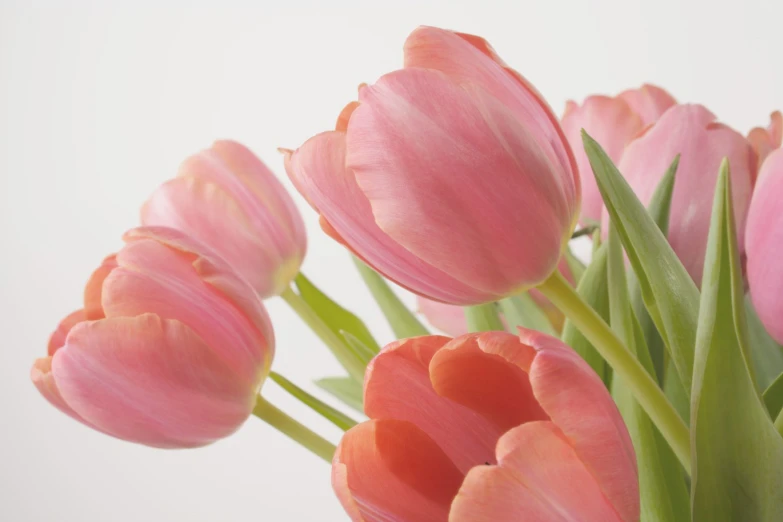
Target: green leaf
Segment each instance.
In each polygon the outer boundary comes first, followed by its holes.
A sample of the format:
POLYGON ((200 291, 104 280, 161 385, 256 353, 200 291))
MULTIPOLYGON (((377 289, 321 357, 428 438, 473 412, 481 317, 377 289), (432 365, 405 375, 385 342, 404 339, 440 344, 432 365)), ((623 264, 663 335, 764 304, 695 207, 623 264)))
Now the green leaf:
POLYGON ((783 410, 783 373, 781 373, 766 389, 763 395, 763 399, 768 412, 771 418, 775 419, 780 415, 783 410))
POLYGON ((518 326, 539 331, 555 337, 557 334, 545 313, 539 308, 528 292, 526 292, 513 297, 501 300, 499 304, 509 329, 514 332, 518 326))
POLYGON ((344 431, 347 431, 358 423, 338 410, 328 405, 299 387, 289 380, 276 372, 272 371, 269 378, 276 383, 293 396, 344 431))
POLYGON ((505 331, 505 326, 499 317, 497 304, 493 302, 481 305, 471 306, 464 308, 468 331, 472 332, 489 331, 505 331))
POLYGON ((349 332, 342 330, 339 332, 346 342, 352 354, 366 367, 378 352, 369 347, 349 332))
MULTIPOLYGON (((646 521, 683 522, 690 520, 688 493, 683 470, 676 456, 652 421, 633 396, 621 377, 615 373, 612 382, 612 394, 627 426, 635 448, 638 466, 641 506, 641 519, 646 521)), ((654 376, 653 363, 647 348, 643 333, 630 302, 625 273, 625 262, 616 229, 611 225, 607 242, 608 258, 608 288, 611 326, 630 351, 635 354, 649 375, 654 376)))
POLYGON ((353 260, 363 280, 381 309, 396 337, 400 339, 425 335, 429 335, 428 331, 410 310, 403 303, 380 275, 362 261, 354 256, 353 260))
POLYGON ((318 315, 336 335, 343 337, 341 332, 347 332, 376 353, 381 349, 361 319, 335 302, 317 288, 310 280, 301 273, 295 278, 295 283, 301 297, 318 315))
MULTIPOLYGON (((587 267, 577 286, 576 291, 588 305, 592 307, 602 318, 608 322, 609 316, 609 302, 607 290, 607 251, 604 243, 594 252, 591 263, 587 267)), ((566 320, 561 337, 564 343, 571 347, 588 363, 608 387, 611 380, 611 369, 589 341, 573 324, 570 320, 566 320)))
MULTIPOLYGON (((699 291, 691 278, 671 248, 663 234, 626 181, 600 146, 583 131, 583 140, 598 186, 611 219, 617 229, 628 257, 637 276, 645 306, 663 339, 687 393, 691 388, 696 326, 698 321, 699 291)), ((675 159, 664 177, 674 177, 679 157, 675 159)))
POLYGON ((696 345, 691 410, 691 431, 693 454, 692 510, 693 520, 715 522, 779 522, 783 513, 783 439, 776 430, 757 391, 751 372, 750 358, 747 351, 741 270, 735 232, 728 167, 724 159, 717 185, 705 263, 696 345))
POLYGON ((326 377, 315 381, 316 385, 358 412, 364 413, 363 406, 363 392, 362 385, 348 377, 326 377))
POLYGON ((783 348, 769 335, 755 311, 749 296, 745 297, 745 302, 750 351, 753 360, 756 375, 760 389, 766 389, 783 371, 783 348))

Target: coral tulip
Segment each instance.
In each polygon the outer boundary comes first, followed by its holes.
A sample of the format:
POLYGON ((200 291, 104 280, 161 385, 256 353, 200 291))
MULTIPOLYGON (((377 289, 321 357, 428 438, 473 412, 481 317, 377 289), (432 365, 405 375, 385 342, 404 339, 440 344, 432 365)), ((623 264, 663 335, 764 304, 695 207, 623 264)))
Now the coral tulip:
POLYGON ((365 410, 370 419, 346 432, 333 459, 332 482, 338 498, 353 521, 460 522, 535 520, 577 520, 585 522, 638 522, 640 513, 636 458, 630 437, 617 409, 600 379, 575 352, 553 337, 521 329, 519 337, 501 331, 472 334, 453 339, 433 335, 399 341, 387 346, 369 365, 365 385, 365 410))
POLYGON ((286 158, 287 170, 296 187, 320 214, 323 228, 383 275, 418 294, 447 303, 465 305, 494 301, 538 285, 553 273, 578 216, 579 184, 572 152, 550 108, 526 80, 505 65, 482 38, 424 26, 414 31, 405 42, 405 68, 382 76, 374 85, 360 87, 359 100, 348 105, 338 120, 337 129, 314 136, 286 158))
POLYGON ((750 131, 748 138, 752 145, 758 156, 759 165, 761 165, 768 155, 774 150, 780 148, 783 140, 783 114, 779 111, 775 111, 770 116, 770 125, 766 128, 756 127, 750 131))
POLYGON ((693 279, 700 285, 712 208, 713 195, 722 159, 727 156, 730 165, 734 207, 740 251, 744 253, 744 226, 757 168, 757 156, 747 139, 732 129, 718 122, 712 113, 701 105, 678 105, 671 108, 642 135, 627 145, 618 167, 642 203, 648 204, 659 182, 675 157, 681 155, 672 198, 668 238, 672 247, 693 279))
POLYGON ((142 225, 171 227, 182 231, 208 246, 223 258, 265 298, 282 293, 299 271, 306 249, 306 235, 301 215, 284 187, 271 171, 249 150, 241 144, 230 141, 217 141, 212 147, 189 158, 182 164, 178 176, 159 187, 141 209, 142 225))
POLYGON ((780 264, 783 254, 783 214, 780 210, 780 202, 783 198, 783 149, 777 149, 768 156, 761 169, 751 202, 747 221, 746 236, 747 273, 752 301, 761 320, 770 334, 778 343, 783 344, 783 271, 780 264))
POLYGON ((260 385, 267 374, 273 354, 274 339, 268 316, 257 294, 222 261, 206 257, 193 240, 171 229, 140 228, 126 234, 126 245, 115 255, 108 257, 93 274, 84 292, 84 308, 65 318, 50 339, 48 356, 35 362, 30 376, 42 395, 63 412, 97 430, 128 441, 164 448, 193 447, 207 444, 234 432, 251 413, 260 385))
POLYGON ((585 129, 594 139, 599 142, 613 161, 617 164, 622 157, 625 146, 647 126, 653 123, 670 107, 676 104, 676 100, 664 90, 652 85, 644 85, 640 88, 628 90, 615 97, 601 96, 589 96, 580 106, 570 100, 567 104, 565 112, 561 120, 562 127, 575 153, 581 179, 582 193, 581 222, 600 222, 603 202, 582 144, 581 130, 585 129))

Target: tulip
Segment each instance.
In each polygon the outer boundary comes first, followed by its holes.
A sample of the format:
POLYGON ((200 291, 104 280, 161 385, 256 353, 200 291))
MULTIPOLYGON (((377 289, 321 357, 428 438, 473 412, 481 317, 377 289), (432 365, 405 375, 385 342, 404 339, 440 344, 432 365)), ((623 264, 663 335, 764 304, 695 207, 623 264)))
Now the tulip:
POLYGON ((65 318, 50 339, 48 356, 35 361, 31 373, 32 382, 49 402, 78 421, 114 437, 151 446, 166 448, 193 447, 206 445, 235 431, 251 413, 261 384, 269 370, 274 346, 273 332, 263 304, 253 290, 218 258, 210 259, 193 240, 173 230, 161 228, 140 228, 127 233, 125 246, 115 255, 108 257, 93 274, 84 291, 84 308, 65 318))
POLYGON ((582 144, 581 129, 586 130, 595 140, 599 142, 613 161, 617 164, 622 157, 626 145, 647 126, 653 123, 670 107, 676 104, 675 99, 663 89, 650 85, 644 85, 640 88, 628 90, 615 97, 601 96, 590 96, 580 106, 570 100, 567 104, 565 112, 561 120, 562 127, 574 151, 581 179, 582 193, 581 221, 586 224, 600 222, 603 206, 603 202, 588 159, 582 144))
POLYGON ((749 132, 748 139, 756 152, 758 156, 759 165, 761 165, 767 156, 774 150, 780 148, 783 140, 783 114, 779 111, 775 111, 770 116, 770 125, 766 128, 756 127, 749 132))
POLYGON ((263 298, 281 294, 290 284, 299 271, 306 249, 306 239, 303 221, 294 203, 279 180, 253 153, 241 144, 230 141, 217 141, 211 148, 192 156, 181 165, 178 176, 159 187, 141 209, 141 222, 147 226, 165 226, 180 230, 208 246, 218 254, 249 282, 263 298))
POLYGON ((319 213, 323 229, 383 275, 422 296, 450 304, 469 305, 493 301, 531 288, 547 279, 555 269, 578 216, 579 187, 574 158, 552 111, 528 82, 504 64, 482 38, 424 26, 414 31, 405 42, 405 68, 385 75, 373 85, 360 87, 359 102, 349 104, 339 117, 336 130, 318 134, 293 152, 287 152, 287 170, 295 186, 319 213))
POLYGON ((474 333, 453 339, 433 335, 391 343, 369 364, 365 385, 365 411, 370 419, 345 433, 333 459, 332 485, 352 521, 463 522, 534 520, 578 520, 584 522, 638 522, 640 513, 637 467, 631 440, 618 411, 602 382, 576 353, 555 338, 522 329, 519 337, 503 332, 474 333))
POLYGON ((712 208, 712 200, 721 162, 727 156, 730 166, 734 208, 740 252, 744 252, 744 226, 756 173, 757 157, 748 140, 736 131, 716 121, 716 117, 702 105, 677 105, 669 110, 642 135, 627 145, 618 167, 642 203, 648 204, 659 182, 676 156, 681 154, 672 198, 668 234, 669 243, 695 282, 700 283, 705 255, 712 208))
POLYGON ((761 169, 751 202, 747 220, 746 233, 747 274, 751 298, 759 317, 769 333, 778 343, 783 344, 783 276, 779 261, 783 256, 783 214, 780 210, 780 202, 783 197, 783 149, 777 149, 768 156, 761 169))

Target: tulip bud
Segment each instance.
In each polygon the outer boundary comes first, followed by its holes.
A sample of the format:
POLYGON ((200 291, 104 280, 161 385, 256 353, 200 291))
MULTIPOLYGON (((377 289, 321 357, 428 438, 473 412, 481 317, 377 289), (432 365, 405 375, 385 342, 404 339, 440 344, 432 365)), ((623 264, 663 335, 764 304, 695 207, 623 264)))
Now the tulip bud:
POLYGON ((746 236, 747 273, 752 301, 759 317, 769 333, 778 343, 783 344, 783 271, 780 264, 783 254, 783 214, 780 210, 780 203, 783 198, 783 149, 778 149, 768 156, 761 169, 751 202, 747 221, 746 236))
POLYGON ((600 222, 603 202, 588 159, 582 144, 581 129, 587 131, 604 149, 612 160, 617 164, 621 159, 626 145, 647 126, 653 123, 670 107, 676 104, 676 100, 663 89, 650 85, 645 85, 640 88, 625 91, 616 97, 600 96, 590 96, 580 106, 573 102, 568 102, 561 123, 575 154, 581 180, 582 194, 581 221, 586 224, 600 222))
MULTIPOLYGON (((744 253, 744 227, 757 167, 757 157, 747 139, 731 128, 718 122, 712 113, 701 105, 678 105, 671 108, 643 134, 628 144, 619 165, 620 170, 642 203, 648 204, 659 182, 676 156, 680 155, 671 205, 668 235, 669 243, 693 279, 700 285, 707 243, 713 196, 721 163, 724 157, 728 158, 731 171, 731 181, 739 250, 744 253)), ((605 225, 609 216, 604 212, 605 225)))
POLYGON ((108 257, 94 273, 85 289, 84 308, 66 317, 51 338, 48 357, 36 360, 30 376, 42 395, 61 411, 97 430, 128 441, 164 448, 193 447, 208 444, 235 431, 251 413, 260 385, 268 373, 274 350, 273 332, 263 304, 251 288, 220 260, 205 257, 193 240, 169 228, 139 228, 126 234, 126 244, 116 255, 108 257))
POLYGON ((212 249, 248 281, 263 298, 278 295, 289 285, 298 272, 306 250, 306 239, 303 221, 294 203, 275 175, 249 150, 241 144, 230 141, 217 141, 209 149, 192 156, 182 164, 178 176, 159 187, 142 208, 141 219, 144 226, 165 226, 180 230, 212 249))
POLYGON ((287 170, 295 186, 320 214, 323 228, 384 276, 420 295, 451 304, 468 305, 497 300, 538 285, 553 273, 576 222, 579 204, 579 185, 573 155, 553 114, 537 92, 519 74, 507 68, 483 39, 425 26, 414 31, 405 43, 405 68, 385 75, 376 84, 360 88, 359 103, 349 104, 339 118, 337 129, 314 136, 287 158, 287 170))
POLYGON ((430 335, 389 344, 369 365, 365 385, 365 411, 370 419, 347 431, 333 459, 332 487, 353 521, 468 522, 480 520, 552 520, 552 505, 557 505, 557 519, 590 522, 638 522, 640 513, 637 465, 631 439, 615 404, 600 379, 577 354, 557 339, 534 331, 521 330, 520 336, 502 332, 470 334, 454 339, 430 335))

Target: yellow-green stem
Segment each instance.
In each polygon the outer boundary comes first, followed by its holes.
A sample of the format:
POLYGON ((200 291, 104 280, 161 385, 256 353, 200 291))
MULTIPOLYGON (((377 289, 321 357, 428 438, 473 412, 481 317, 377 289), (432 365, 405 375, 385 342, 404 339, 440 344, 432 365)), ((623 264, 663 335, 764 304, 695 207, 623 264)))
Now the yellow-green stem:
POLYGON ((567 281, 556 271, 537 288, 559 309, 590 342, 617 374, 621 376, 636 398, 672 448, 689 475, 691 466, 689 432, 687 427, 656 382, 618 338, 607 324, 590 306, 586 304, 567 281))
POLYGON ((326 462, 331 463, 336 447, 328 441, 291 417, 281 410, 267 401, 264 397, 259 396, 253 411, 254 415, 326 461, 326 462))

